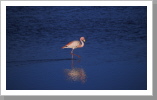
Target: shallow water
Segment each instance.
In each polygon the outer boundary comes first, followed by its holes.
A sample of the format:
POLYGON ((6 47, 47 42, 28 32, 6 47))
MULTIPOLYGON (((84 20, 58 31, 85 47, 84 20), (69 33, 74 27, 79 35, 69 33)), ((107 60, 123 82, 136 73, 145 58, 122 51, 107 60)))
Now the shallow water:
POLYGON ((11 7, 7 6, 7 31, 6 35, 7 49, 6 83, 6 90, 146 90, 147 88, 147 7, 143 6, 138 7, 136 6, 124 7, 119 6, 115 7, 110 6, 104 7, 89 6, 83 7, 84 6, 78 7, 69 6, 63 7, 59 6, 51 7, 11 7), (76 55, 72 61, 70 53, 72 49, 62 49, 60 48, 72 40, 79 40, 80 36, 84 36, 86 40, 84 48, 79 48, 74 50, 74 53, 81 56, 80 59, 76 55))

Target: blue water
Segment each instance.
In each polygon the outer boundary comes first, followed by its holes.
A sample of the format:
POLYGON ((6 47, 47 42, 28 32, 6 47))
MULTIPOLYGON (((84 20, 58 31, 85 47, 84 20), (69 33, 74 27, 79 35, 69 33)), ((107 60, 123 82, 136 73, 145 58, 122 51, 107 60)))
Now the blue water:
POLYGON ((6 44, 7 54, 6 65, 6 89, 9 90, 146 90, 147 88, 147 7, 145 6, 100 6, 46 6, 42 7, 34 6, 17 6, 7 6, 6 9, 6 44), (79 40, 83 35, 86 39, 85 46, 74 50, 74 53, 82 57, 80 59, 75 55, 73 61, 70 54, 71 49, 62 49, 60 48, 72 40, 79 40))

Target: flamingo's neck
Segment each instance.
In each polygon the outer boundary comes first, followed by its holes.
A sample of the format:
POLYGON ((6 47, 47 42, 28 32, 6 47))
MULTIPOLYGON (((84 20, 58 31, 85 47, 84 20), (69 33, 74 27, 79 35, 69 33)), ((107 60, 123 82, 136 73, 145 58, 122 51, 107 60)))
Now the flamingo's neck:
POLYGON ((84 46, 84 42, 81 40, 80 39, 81 43, 81 46, 79 47, 83 47, 84 46))

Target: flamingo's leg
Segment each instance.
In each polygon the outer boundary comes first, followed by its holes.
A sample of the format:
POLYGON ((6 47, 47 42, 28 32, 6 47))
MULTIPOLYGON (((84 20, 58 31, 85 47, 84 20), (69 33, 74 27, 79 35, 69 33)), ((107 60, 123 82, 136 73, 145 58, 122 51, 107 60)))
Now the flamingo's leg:
POLYGON ((72 59, 73 59, 73 55, 74 55, 80 58, 80 56, 73 53, 73 49, 74 50, 73 48, 70 54, 72 55, 72 59))
POLYGON ((71 52, 72 56, 72 60, 73 58, 73 50, 74 50, 73 48, 71 52))
POLYGON ((73 55, 78 56, 76 57, 80 58, 80 56, 75 54, 73 55))

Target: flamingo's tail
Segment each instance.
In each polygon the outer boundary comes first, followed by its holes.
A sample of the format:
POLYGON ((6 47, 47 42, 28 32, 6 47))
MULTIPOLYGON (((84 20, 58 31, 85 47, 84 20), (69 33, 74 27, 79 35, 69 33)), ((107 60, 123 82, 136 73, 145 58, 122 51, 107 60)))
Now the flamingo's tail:
POLYGON ((62 49, 63 49, 67 46, 63 46, 62 49))

